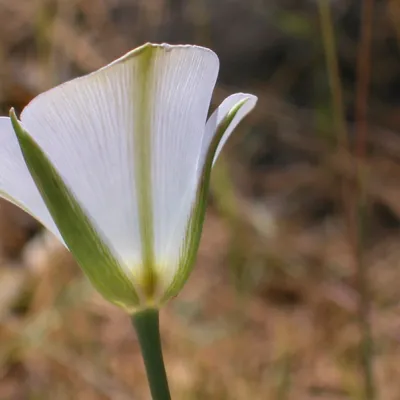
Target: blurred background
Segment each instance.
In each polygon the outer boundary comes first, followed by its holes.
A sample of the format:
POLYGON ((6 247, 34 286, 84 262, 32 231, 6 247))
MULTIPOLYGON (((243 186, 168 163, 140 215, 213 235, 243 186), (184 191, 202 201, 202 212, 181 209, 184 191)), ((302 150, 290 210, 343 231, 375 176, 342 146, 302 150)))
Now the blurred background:
MULTIPOLYGON (((0 112, 5 116, 12 105, 19 111, 37 94, 68 79, 93 71, 144 42, 192 43, 211 47, 220 55, 221 69, 212 109, 231 93, 245 91, 259 95, 258 106, 233 135, 214 169, 208 214, 195 270, 181 295, 162 311, 161 320, 166 362, 174 399, 290 400, 321 399, 399 400, 400 396, 400 57, 400 2, 396 0, 87 0, 0 0, 0 112)), ((98 400, 148 399, 148 390, 139 348, 127 317, 95 294, 72 259, 55 239, 23 212, 3 201, 0 205, 0 400, 78 399, 98 400)))

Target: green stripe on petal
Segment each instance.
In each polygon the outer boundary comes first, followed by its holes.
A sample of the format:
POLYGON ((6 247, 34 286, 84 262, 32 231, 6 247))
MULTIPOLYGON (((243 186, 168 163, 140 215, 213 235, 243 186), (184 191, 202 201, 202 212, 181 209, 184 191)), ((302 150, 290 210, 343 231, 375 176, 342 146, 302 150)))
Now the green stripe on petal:
POLYGON ((201 178, 197 192, 196 201, 188 224, 186 236, 184 244, 182 248, 182 256, 180 260, 179 266, 174 279, 162 298, 161 302, 165 302, 170 298, 178 294, 187 280, 196 258, 201 237, 202 230, 204 222, 212 168, 215 155, 219 144, 225 133, 242 107, 248 100, 247 98, 240 101, 234 106, 230 110, 218 126, 215 134, 209 148, 203 168, 201 178))
POLYGON ((133 285, 122 269, 119 263, 94 227, 88 216, 82 208, 51 163, 38 145, 20 125, 12 109, 10 115, 15 133, 17 137, 27 166, 46 205, 66 244, 83 270, 97 290, 109 301, 130 311, 138 306, 139 300, 133 285))
POLYGON ((138 209, 139 225, 142 249, 142 262, 143 272, 140 278, 140 285, 147 299, 151 300, 156 290, 157 283, 157 279, 154 266, 155 259, 154 252, 154 235, 153 228, 152 191, 151 148, 151 104, 152 100, 151 96, 153 83, 152 78, 154 67, 154 55, 157 50, 155 47, 150 45, 145 45, 145 49, 139 60, 138 87, 139 89, 137 94, 132 94, 138 96, 137 113, 134 142, 135 177, 138 209))

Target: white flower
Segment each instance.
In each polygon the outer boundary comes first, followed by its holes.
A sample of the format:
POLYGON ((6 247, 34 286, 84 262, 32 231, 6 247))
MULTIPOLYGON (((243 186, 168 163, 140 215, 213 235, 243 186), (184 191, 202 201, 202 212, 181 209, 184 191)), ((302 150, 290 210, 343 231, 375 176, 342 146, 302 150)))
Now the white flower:
POLYGON ((218 56, 209 49, 186 45, 178 46, 146 44, 92 74, 65 83, 38 96, 23 110, 19 123, 12 111, 11 118, 0 117, 0 195, 27 211, 60 239, 70 250, 94 285, 104 297, 130 311, 142 307, 160 305, 180 290, 187 278, 194 261, 201 233, 211 168, 227 138, 240 121, 254 106, 257 99, 254 95, 238 93, 227 98, 206 121, 219 66, 218 56))

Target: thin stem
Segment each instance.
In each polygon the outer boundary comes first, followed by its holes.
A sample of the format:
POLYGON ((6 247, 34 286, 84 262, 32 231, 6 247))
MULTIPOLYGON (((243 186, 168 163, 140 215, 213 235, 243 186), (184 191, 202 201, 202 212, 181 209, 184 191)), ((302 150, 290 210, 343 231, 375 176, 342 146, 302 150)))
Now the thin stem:
POLYGON ((338 145, 345 151, 348 147, 348 140, 343 102, 343 97, 338 59, 337 56, 336 44, 330 6, 330 2, 327 0, 319 0, 318 5, 320 20, 321 31, 322 35, 329 83, 332 97, 332 106, 335 130, 338 136, 338 145))
MULTIPOLYGON (((359 297, 358 312, 359 325, 362 337, 360 349, 364 383, 364 399, 369 400, 376 399, 375 381, 373 371, 373 341, 371 332, 370 313, 370 303, 367 274, 364 255, 366 223, 367 221, 365 183, 365 171, 363 167, 366 154, 367 124, 367 103, 370 78, 370 47, 372 27, 373 7, 373 0, 364 0, 362 10, 361 40, 358 48, 357 71, 356 118, 356 141, 355 151, 357 158, 355 165, 357 178, 356 187, 351 187, 348 182, 341 180, 341 191, 351 243, 353 248, 356 270, 359 297)), ((349 149, 343 103, 343 99, 331 11, 329 0, 318 0, 321 28, 322 33, 330 87, 332 96, 332 105, 335 127, 338 138, 338 145, 339 149, 348 153, 349 149)))
POLYGON ((366 400, 372 400, 376 398, 375 380, 373 370, 374 347, 370 317, 371 302, 368 281, 368 269, 366 264, 364 255, 365 241, 366 221, 367 217, 366 206, 362 199, 358 199, 356 221, 357 219, 358 236, 356 260, 357 264, 357 270, 356 274, 359 298, 358 307, 358 316, 361 335, 360 351, 361 355, 361 365, 363 373, 364 387, 364 395, 366 400))
POLYGON ((360 41, 358 46, 357 69, 357 84, 355 109, 356 123, 356 143, 355 152, 357 159, 356 167, 357 181, 357 188, 356 205, 357 213, 356 218, 358 231, 356 247, 357 275, 358 290, 360 298, 359 303, 359 324, 362 337, 361 348, 361 352, 364 383, 364 395, 366 400, 372 400, 376 398, 375 380, 373 370, 373 345, 372 332, 370 318, 370 312, 371 304, 368 283, 368 273, 364 258, 365 240, 367 214, 366 210, 367 206, 365 187, 366 172, 364 166, 365 165, 367 134, 367 123, 368 94, 370 79, 371 43, 374 0, 363 0, 360 34, 360 41))
POLYGON ((159 329, 159 310, 150 308, 133 314, 132 318, 132 322, 137 334, 145 365, 152 398, 154 400, 169 400, 171 399, 162 352, 161 341, 159 329))
POLYGON ((355 114, 356 116, 356 146, 355 151, 357 156, 361 158, 365 158, 366 152, 367 128, 367 117, 368 95, 371 71, 370 65, 371 53, 372 22, 373 16, 374 0, 364 0, 362 10, 360 34, 360 41, 358 45, 357 64, 357 78, 355 114))

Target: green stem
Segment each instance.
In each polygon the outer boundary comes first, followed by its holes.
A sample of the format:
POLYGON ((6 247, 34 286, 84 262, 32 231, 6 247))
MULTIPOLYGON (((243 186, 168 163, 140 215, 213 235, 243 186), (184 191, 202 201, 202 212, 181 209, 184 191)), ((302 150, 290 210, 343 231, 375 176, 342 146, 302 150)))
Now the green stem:
POLYGON ((133 314, 132 318, 132 322, 137 334, 145 365, 152 398, 154 400, 169 400, 171 399, 163 357, 161 343, 159 328, 159 310, 150 308, 133 314))
POLYGON ((335 36, 334 31, 334 25, 332 19, 330 2, 327 0, 318 0, 318 5, 320 18, 321 30, 324 48, 330 89, 332 98, 332 106, 335 131, 338 138, 338 145, 341 150, 347 150, 348 146, 348 139, 344 107, 342 86, 341 81, 335 36))

